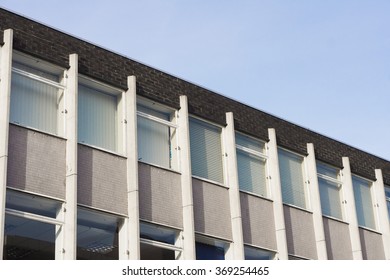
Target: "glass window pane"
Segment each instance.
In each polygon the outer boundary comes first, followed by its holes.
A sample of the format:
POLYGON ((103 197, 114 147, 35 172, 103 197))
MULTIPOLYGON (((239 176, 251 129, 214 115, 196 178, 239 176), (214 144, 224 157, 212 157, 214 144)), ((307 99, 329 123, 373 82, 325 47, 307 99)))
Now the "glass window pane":
POLYGON ((284 203, 290 204, 304 208, 306 207, 304 186, 303 171, 303 158, 296 155, 280 149, 278 150, 280 174, 282 189, 282 195, 284 203))
POLYGON ((225 258, 225 252, 224 248, 216 246, 198 242, 196 242, 196 259, 199 260, 224 260, 225 258))
POLYGON ((12 74, 11 89, 10 122, 32 127, 50 133, 57 134, 58 113, 60 101, 63 96, 63 91, 51 85, 21 75, 14 72, 12 74))
POLYGON ((375 229, 375 223, 373 210, 373 206, 371 194, 371 184, 367 181, 357 177, 353 175, 353 186, 355 201, 357 216, 359 225, 370 228, 375 229))
POLYGON ((260 249, 247 246, 244 247, 245 256, 245 260, 272 260, 274 255, 274 253, 269 251, 263 250, 260 249))
POLYGON ((342 219, 341 203, 340 198, 340 189, 338 185, 334 183, 321 178, 318 179, 320 193, 320 197, 322 210, 323 215, 331 216, 340 219, 342 219))
POLYGON ((236 133, 235 136, 236 145, 239 145, 257 152, 263 153, 264 151, 264 145, 263 143, 252 138, 246 136, 240 133, 236 133))
POLYGON ((141 223, 140 226, 141 238, 157 241, 173 245, 175 244, 177 233, 175 230, 170 229, 160 226, 145 223, 141 223))
POLYGON ((55 259, 55 245, 56 227, 57 226, 41 222, 27 219, 6 214, 5 225, 4 252, 3 258, 10 260, 51 260, 55 259))
POLYGON ((390 187, 386 186, 385 189, 385 193, 387 202, 387 206, 389 219, 390 219, 390 187))
POLYGON ((85 209, 79 207, 78 211, 77 228, 77 259, 102 260, 113 260, 119 258, 118 249, 118 229, 120 222, 120 218, 114 216, 85 209))
POLYGON ((265 161, 259 158, 237 149, 237 163, 238 169, 239 185, 241 190, 251 192, 263 196, 267 196, 266 179, 266 174, 265 161))
POLYGON ((79 142, 89 144, 109 150, 113 151, 117 151, 117 97, 83 85, 79 85, 78 100, 78 136, 79 142))
POLYGON ((204 122, 191 118, 190 121, 190 142, 191 154, 192 174, 204 178, 218 182, 223 184, 223 169, 222 158, 221 135, 221 129, 215 126, 210 125, 204 122))
MULTIPOLYGON (((139 160, 145 162, 155 164, 163 167, 170 168, 171 157, 170 134, 170 128, 166 125, 157 122, 143 117, 138 115, 137 119, 138 131, 138 154, 139 160)), ((163 120, 169 121, 169 116, 168 114, 155 111, 140 105, 137 105, 137 110, 159 118, 163 120)))

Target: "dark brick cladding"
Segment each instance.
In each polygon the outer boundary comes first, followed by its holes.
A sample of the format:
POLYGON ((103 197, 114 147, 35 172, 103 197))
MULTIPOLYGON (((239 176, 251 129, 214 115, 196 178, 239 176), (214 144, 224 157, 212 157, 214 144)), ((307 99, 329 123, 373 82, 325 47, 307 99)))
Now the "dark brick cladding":
POLYGON ((14 30, 14 49, 27 53, 64 67, 69 67, 68 55, 76 52, 79 56, 79 72, 86 75, 122 89, 127 89, 127 76, 135 75, 137 79, 137 94, 157 101, 175 108, 179 108, 179 95, 188 95, 190 113, 222 125, 225 125, 225 112, 234 112, 236 129, 267 141, 268 128, 275 128, 279 145, 304 154, 306 153, 306 143, 314 143, 316 154, 318 159, 337 166, 342 167, 341 157, 346 156, 350 158, 352 172, 371 179, 375 179, 374 168, 382 169, 385 183, 390 185, 390 162, 311 131, 225 97, 193 84, 109 51, 8 11, 0 9, 0 31, 2 39, 3 30, 10 28, 14 30))

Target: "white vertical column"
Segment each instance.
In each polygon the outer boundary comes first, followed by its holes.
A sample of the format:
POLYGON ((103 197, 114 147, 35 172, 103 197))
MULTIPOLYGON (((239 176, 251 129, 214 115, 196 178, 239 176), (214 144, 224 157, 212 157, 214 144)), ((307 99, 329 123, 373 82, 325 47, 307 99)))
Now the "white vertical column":
POLYGON ((363 260, 360 238, 358 222, 355 203, 351 170, 350 168, 349 157, 343 157, 342 160, 343 168, 341 172, 341 177, 343 185, 344 195, 345 199, 343 202, 345 206, 346 214, 346 218, 349 225, 349 229, 351 241, 352 253, 354 260, 363 260))
POLYGON ((181 180, 182 197, 183 219, 183 259, 188 260, 192 260, 196 259, 195 242, 194 210, 193 200, 192 183, 191 158, 190 149, 189 124, 188 105, 187 96, 180 96, 180 108, 178 116, 178 126, 179 124, 178 132, 180 152, 181 180))
POLYGON ((386 202, 383 178, 381 169, 376 169, 375 172, 376 180, 373 184, 375 196, 374 197, 376 201, 375 206, 377 206, 378 226, 378 230, 381 232, 383 241, 385 257, 385 259, 390 260, 390 229, 388 213, 387 208, 387 202, 386 202))
POLYGON ((278 157, 278 153, 275 129, 272 128, 268 129, 269 138, 269 142, 267 143, 268 155, 269 158, 267 162, 268 166, 269 174, 269 180, 270 184, 271 196, 273 200, 273 206, 275 225, 276 236, 278 255, 278 259, 283 260, 288 260, 288 254, 286 232, 283 205, 281 185, 279 167, 278 157))
POLYGON ((309 183, 309 195, 311 204, 311 208, 313 212, 314 231, 316 242, 317 256, 319 260, 326 260, 327 258, 326 242, 325 237, 322 214, 320 195, 317 174, 316 162, 315 155, 314 146, 312 143, 308 143, 307 146, 308 156, 305 158, 307 170, 307 174, 309 183))
MULTIPOLYGON (((63 250, 62 251, 63 255, 62 258, 58 249, 60 248, 56 248, 56 258, 61 258, 69 260, 73 260, 76 259, 77 251, 76 247, 77 245, 77 115, 78 111, 77 107, 78 103, 78 54, 71 54, 69 57, 69 61, 70 67, 67 72, 67 85, 65 101, 66 114, 65 115, 65 136, 67 140, 66 143, 66 181, 65 196, 66 200, 62 215, 65 223, 62 229, 63 236, 62 241, 63 250)), ((60 244, 57 241, 56 244, 60 244)))
POLYGON ((236 150, 235 135, 234 120, 233 113, 229 112, 226 115, 226 121, 227 125, 224 129, 225 150, 227 154, 227 159, 226 164, 227 168, 227 184, 229 188, 229 194, 230 206, 232 229, 233 244, 232 245, 233 254, 232 258, 236 260, 245 260, 242 221, 241 208, 239 187, 236 150))
POLYGON ((120 250, 119 257, 121 259, 127 259, 136 260, 140 259, 140 251, 139 206, 138 166, 137 125, 136 80, 136 76, 128 76, 128 89, 125 95, 125 110, 126 130, 125 134, 126 140, 125 142, 127 158, 127 182, 128 204, 128 216, 120 230, 119 235, 119 246, 120 250))
POLYGON ((13 30, 9 29, 4 31, 4 43, 0 49, 0 260, 3 259, 4 236, 5 214, 6 191, 7 177, 8 144, 9 126, 10 95, 11 91, 11 82, 12 60, 13 36, 13 30))

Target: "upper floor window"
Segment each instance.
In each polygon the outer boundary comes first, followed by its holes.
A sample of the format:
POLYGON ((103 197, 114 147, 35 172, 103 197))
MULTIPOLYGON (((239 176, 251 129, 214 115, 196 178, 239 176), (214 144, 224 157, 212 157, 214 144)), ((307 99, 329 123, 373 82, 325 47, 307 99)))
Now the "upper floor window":
POLYGON ((388 213, 389 219, 390 217, 390 188, 389 186, 385 186, 385 192, 387 205, 388 213))
POLYGON ((342 184, 339 178, 339 170, 323 163, 317 162, 317 171, 319 187, 321 204, 322 211, 323 215, 334 217, 339 219, 343 218, 341 205, 342 197, 341 188, 342 184))
POLYGON ((273 260, 275 256, 275 253, 270 251, 261 249, 246 245, 244 248, 245 260, 273 260))
POLYGON ((211 238, 205 236, 197 235, 196 237, 196 241, 195 245, 196 249, 196 260, 225 260, 227 251, 228 251, 229 247, 229 243, 217 239, 211 238))
POLYGON ((58 135, 63 136, 64 132, 63 122, 65 81, 64 83, 64 70, 60 68, 40 60, 31 58, 23 54, 15 53, 12 68, 11 90, 10 113, 10 122, 37 129, 46 132, 58 135))
POLYGON ((111 151, 118 152, 120 151, 119 142, 120 139, 119 134, 118 116, 120 96, 121 96, 120 92, 109 87, 85 78, 80 78, 78 93, 78 141, 111 151))
POLYGON ((264 143, 239 133, 236 133, 235 139, 236 143, 237 165, 240 190, 249 192, 263 196, 267 196, 266 169, 266 161, 267 157, 264 153, 264 143))
POLYGON ((190 145, 191 153, 192 175, 207 179, 224 184, 223 173, 223 159, 222 155, 221 132, 222 131, 220 127, 212 125, 208 123, 191 117, 189 122, 190 130, 190 145))
POLYGON ((304 174, 303 157, 280 148, 278 149, 279 165, 281 182, 282 192, 282 196, 283 202, 289 204, 297 206, 302 208, 306 208, 306 198, 305 191, 304 174))
POLYGON ((371 182, 357 176, 353 175, 352 177, 353 187, 357 216, 359 225, 373 229, 375 229, 375 221, 374 214, 372 197, 371 190, 371 182))
POLYGON ((177 149, 177 145, 175 142, 177 136, 176 133, 176 125, 171 121, 174 115, 174 111, 155 104, 155 103, 145 101, 137 103, 138 149, 138 157, 140 161, 153 164, 167 168, 177 169, 177 162, 174 160, 177 149))

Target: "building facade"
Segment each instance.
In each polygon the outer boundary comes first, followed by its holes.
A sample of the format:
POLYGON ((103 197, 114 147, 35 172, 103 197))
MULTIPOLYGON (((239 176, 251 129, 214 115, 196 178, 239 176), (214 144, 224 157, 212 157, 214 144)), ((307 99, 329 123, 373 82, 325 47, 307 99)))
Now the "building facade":
POLYGON ((390 259, 390 162, 288 122, 163 72, 8 11, 0 8, 0 154, 0 258, 5 259, 262 259, 356 259, 390 259))

